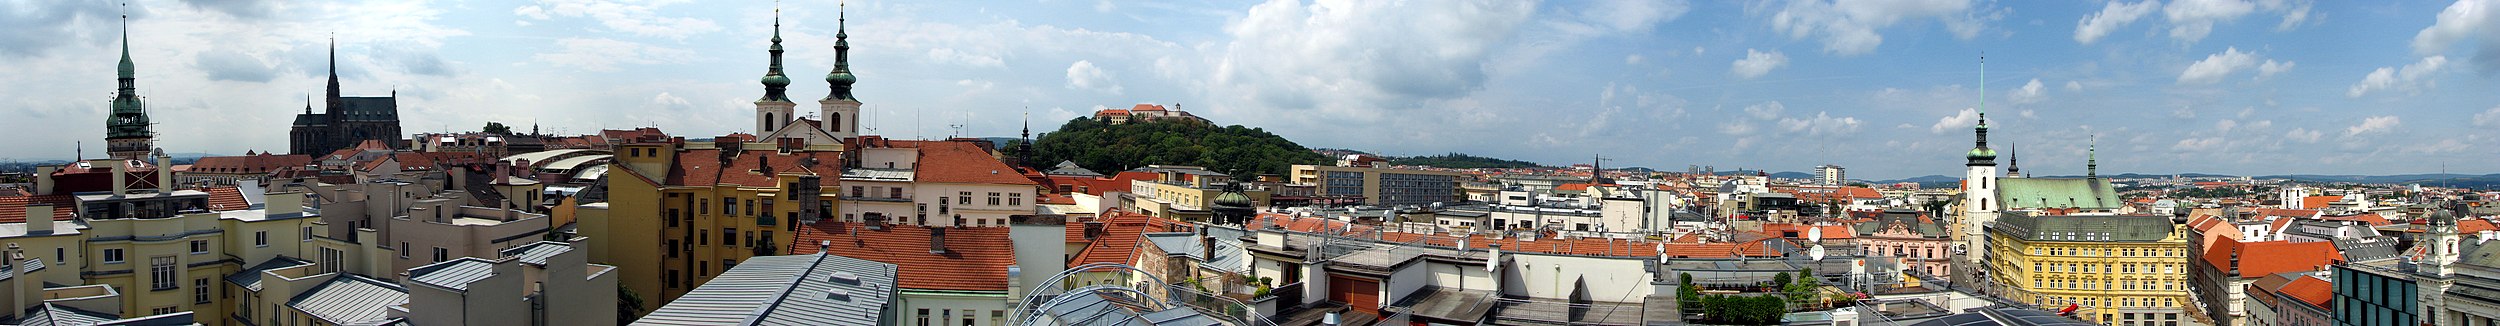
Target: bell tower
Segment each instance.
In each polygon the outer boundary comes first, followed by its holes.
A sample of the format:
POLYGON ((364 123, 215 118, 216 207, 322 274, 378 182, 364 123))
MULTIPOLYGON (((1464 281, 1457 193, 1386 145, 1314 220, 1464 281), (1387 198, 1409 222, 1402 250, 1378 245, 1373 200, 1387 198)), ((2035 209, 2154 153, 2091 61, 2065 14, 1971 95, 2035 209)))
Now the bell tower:
POLYGON ((779 9, 775 8, 774 32, 769 50, 770 62, 767 72, 760 82, 765 86, 765 95, 756 101, 756 127, 753 133, 760 136, 769 134, 780 128, 789 125, 796 105, 786 97, 786 88, 792 82, 783 74, 782 55, 784 51, 779 33, 780 26, 779 9))
POLYGON ((152 125, 145 109, 145 104, 135 91, 135 66, 130 51, 127 15, 121 16, 125 25, 124 42, 118 68, 118 92, 111 102, 111 109, 106 122, 106 136, 107 150, 111 158, 126 160, 146 160, 154 147, 152 125))
POLYGON ((862 103, 853 96, 853 86, 857 80, 849 68, 847 34, 846 27, 847 19, 846 2, 837 21, 836 62, 835 66, 826 78, 831 90, 827 97, 819 101, 825 130, 834 137, 845 140, 853 139, 859 136, 858 127, 862 103))

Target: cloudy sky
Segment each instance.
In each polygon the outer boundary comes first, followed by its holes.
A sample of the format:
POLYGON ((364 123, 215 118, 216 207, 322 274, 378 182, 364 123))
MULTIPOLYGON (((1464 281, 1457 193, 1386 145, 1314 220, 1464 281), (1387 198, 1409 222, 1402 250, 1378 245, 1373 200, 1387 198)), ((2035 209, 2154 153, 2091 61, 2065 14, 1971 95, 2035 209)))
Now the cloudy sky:
MULTIPOLYGON (((853 63, 872 132, 900 137, 1009 136, 1028 113, 1038 132, 1099 108, 1163 102, 1223 123, 1262 127, 1308 146, 1361 149, 1395 155, 1465 152, 1567 165, 1605 154, 1611 166, 1758 168, 1789 172, 1838 163, 1863 179, 1957 174, 1982 99, 2000 152, 2015 144, 2034 174, 2079 174, 2093 134, 2104 172, 2347 173, 2493 172, 2500 141, 2500 1, 2370 1, 2234 0, 1998 2, 1953 0, 1741 2, 1703 1, 1225 1, 1176 3, 1078 0, 955 2, 866 0, 848 4, 853 63)), ((750 128, 776 5, 768 1, 188 1, 142 0, 128 5, 139 83, 168 152, 234 153, 284 149, 288 122, 323 85, 326 41, 336 34, 340 73, 349 96, 399 95, 408 132, 474 130, 488 120, 570 134, 651 125, 679 135, 718 135, 750 128)), ((67 159, 77 140, 98 156, 121 31, 118 2, 90 0, 0 0, 0 81, 0 159, 67 159)), ((794 0, 780 5, 794 97, 807 112, 827 93, 821 76, 832 67, 836 2, 794 0)))

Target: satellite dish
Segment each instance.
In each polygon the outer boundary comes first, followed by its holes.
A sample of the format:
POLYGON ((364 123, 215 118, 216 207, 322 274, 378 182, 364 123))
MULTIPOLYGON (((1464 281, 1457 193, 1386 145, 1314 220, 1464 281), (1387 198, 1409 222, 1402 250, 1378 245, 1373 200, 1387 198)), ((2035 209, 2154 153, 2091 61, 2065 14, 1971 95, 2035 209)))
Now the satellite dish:
POLYGON ((1808 254, 1812 260, 1819 261, 1826 256, 1826 248, 1818 244, 1811 247, 1808 254))
POLYGON ((1821 228, 1818 226, 1808 230, 1809 241, 1814 242, 1819 242, 1822 236, 1821 228))

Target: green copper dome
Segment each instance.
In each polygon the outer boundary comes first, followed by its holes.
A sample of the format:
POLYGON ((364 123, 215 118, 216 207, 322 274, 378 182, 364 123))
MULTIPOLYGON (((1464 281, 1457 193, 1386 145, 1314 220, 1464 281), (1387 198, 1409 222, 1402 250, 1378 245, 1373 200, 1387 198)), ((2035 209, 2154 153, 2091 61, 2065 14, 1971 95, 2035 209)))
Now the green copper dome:
POLYGON ((1997 153, 1993 149, 1987 148, 1972 148, 1967 154, 1967 158, 1971 160, 1992 160, 1997 157, 1997 153))

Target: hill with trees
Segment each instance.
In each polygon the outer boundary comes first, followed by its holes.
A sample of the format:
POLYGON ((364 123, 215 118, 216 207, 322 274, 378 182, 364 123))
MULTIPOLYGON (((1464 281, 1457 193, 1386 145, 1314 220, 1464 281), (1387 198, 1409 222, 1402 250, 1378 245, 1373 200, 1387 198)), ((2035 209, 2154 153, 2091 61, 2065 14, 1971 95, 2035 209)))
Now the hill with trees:
POLYGON ((1482 168, 1521 168, 1538 167, 1542 166, 1533 162, 1476 156, 1460 153, 1449 153, 1440 155, 1399 157, 1388 157, 1389 164, 1398 165, 1431 166, 1433 167, 1465 169, 1482 168))
MULTIPOLYGON (((1088 169, 1108 174, 1153 164, 1201 166, 1213 171, 1230 174, 1245 179, 1258 174, 1285 174, 1295 164, 1327 164, 1328 158, 1305 147, 1259 128, 1236 125, 1220 127, 1192 121, 1155 121, 1112 124, 1087 117, 1079 117, 1068 121, 1055 132, 1043 134, 1034 141, 1034 159, 1029 164, 1045 167, 1063 161, 1071 161, 1088 169)), ((1012 153, 1020 144, 1009 144, 1007 152, 1012 153)))

